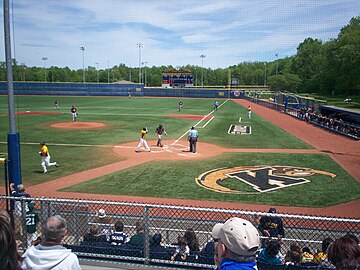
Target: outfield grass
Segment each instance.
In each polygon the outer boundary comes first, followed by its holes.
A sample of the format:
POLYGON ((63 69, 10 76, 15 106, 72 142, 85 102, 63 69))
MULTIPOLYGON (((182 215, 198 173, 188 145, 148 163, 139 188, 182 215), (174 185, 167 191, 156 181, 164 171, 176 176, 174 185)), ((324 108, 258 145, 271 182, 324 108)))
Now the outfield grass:
MULTIPOLYGON (((21 143, 22 175, 25 185, 33 185, 85 170, 119 161, 120 157, 109 151, 113 145, 138 140, 139 132, 143 126, 149 127, 148 139, 156 139, 153 131, 161 122, 169 133, 166 139, 176 140, 198 121, 168 117, 169 114, 207 115, 213 108, 214 99, 184 99, 184 109, 178 113, 178 98, 134 98, 96 97, 15 96, 15 108, 17 112, 31 111, 54 112, 53 105, 57 98, 60 103, 60 114, 28 115, 20 115, 16 117, 17 130, 20 134, 21 143), (49 128, 50 124, 61 122, 71 122, 70 108, 73 103, 77 106, 79 114, 78 121, 91 122, 101 122, 107 125, 105 129, 83 130, 68 130, 49 128), (43 175, 38 154, 39 142, 43 139, 47 141, 52 159, 60 163, 60 169, 50 168, 48 175, 43 175)), ((207 200, 264 203, 283 205, 326 206, 359 198, 359 184, 346 173, 333 161, 326 156, 318 155, 244 154, 234 153, 211 159, 185 162, 162 162, 146 164, 88 182, 71 188, 72 191, 85 190, 90 193, 100 192, 96 181, 101 182, 103 192, 107 194, 122 194, 138 196, 152 196, 182 198, 195 198, 207 200), (196 185, 194 179, 204 171, 225 166, 247 165, 289 165, 315 168, 330 171, 339 175, 335 180, 322 176, 315 176, 321 180, 308 184, 260 195, 228 195, 212 192, 196 185), (339 192, 339 188, 342 188, 348 192, 339 192), (126 185, 130 178, 131 185, 126 185), (330 189, 324 193, 323 189, 330 189)), ((246 118, 248 110, 229 100, 214 114, 215 118, 204 128, 199 128, 199 140, 229 148, 283 148, 308 149, 312 147, 253 113, 251 121, 246 118), (242 117, 242 124, 252 126, 252 135, 235 136, 227 134, 230 124, 239 124, 239 117, 242 117)), ((7 152, 6 137, 8 130, 8 117, 0 116, 0 152, 7 152)), ((7 97, 0 95, 0 114, 7 114, 7 97)), ((219 100, 221 105, 225 100, 219 100)), ((230 185, 239 185, 229 182, 230 185)), ((243 186, 245 190, 250 188, 243 186)))

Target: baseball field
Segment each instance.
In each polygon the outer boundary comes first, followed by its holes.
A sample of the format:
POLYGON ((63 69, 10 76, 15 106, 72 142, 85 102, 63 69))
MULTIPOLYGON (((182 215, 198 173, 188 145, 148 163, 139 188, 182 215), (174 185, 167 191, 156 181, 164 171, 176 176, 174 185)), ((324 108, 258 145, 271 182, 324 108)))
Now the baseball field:
MULTIPOLYGON (((336 144, 338 139, 334 143, 334 153, 320 147, 315 147, 306 140, 302 140, 260 116, 261 108, 254 108, 251 119, 248 119, 246 106, 232 100, 219 100, 220 108, 213 112, 214 99, 182 99, 184 106, 182 110, 178 110, 178 98, 129 98, 105 97, 15 96, 16 125, 21 141, 21 153, 22 179, 32 196, 59 196, 72 193, 79 199, 83 197, 97 199, 110 195, 114 198, 123 196, 153 198, 168 198, 203 201, 322 208, 350 202, 360 199, 360 185, 357 179, 349 174, 336 157, 336 144), (42 140, 46 141, 52 160, 60 164, 59 168, 49 167, 49 174, 43 175, 38 152, 42 140), (199 133, 197 154, 188 152, 187 134, 191 126, 195 126, 199 133), (140 130, 144 127, 148 127, 147 141, 152 151, 135 153, 135 148, 139 141, 140 130), (161 122, 168 134, 164 138, 164 148, 157 147, 155 129, 161 122), (231 125, 251 127, 251 134, 229 134, 231 125), (70 110, 72 104, 77 107, 78 117, 76 122, 72 122, 70 110), (60 110, 54 109, 54 100, 59 100, 60 110)), ((0 96, 0 153, 7 153, 6 135, 9 130, 7 96, 0 96)), ((307 135, 319 128, 307 127, 303 132, 307 135)), ((344 139, 337 135, 332 135, 346 142, 353 143, 350 139, 344 139)), ((358 159, 358 147, 354 153, 347 153, 358 159)), ((299 121, 288 116, 287 121, 299 121)))

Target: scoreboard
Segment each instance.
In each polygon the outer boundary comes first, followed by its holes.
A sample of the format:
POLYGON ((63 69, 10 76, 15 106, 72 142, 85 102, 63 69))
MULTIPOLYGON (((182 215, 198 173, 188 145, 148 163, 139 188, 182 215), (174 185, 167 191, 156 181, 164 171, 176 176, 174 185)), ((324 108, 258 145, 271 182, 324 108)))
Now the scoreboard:
POLYGON ((163 73, 162 76, 162 87, 193 87, 193 83, 194 75, 191 73, 163 73))

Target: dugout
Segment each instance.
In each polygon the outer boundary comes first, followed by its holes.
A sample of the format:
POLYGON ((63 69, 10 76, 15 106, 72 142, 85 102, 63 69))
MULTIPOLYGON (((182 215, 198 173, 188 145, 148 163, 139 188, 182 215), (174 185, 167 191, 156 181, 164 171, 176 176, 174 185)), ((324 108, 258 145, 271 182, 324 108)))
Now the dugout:
POLYGON ((320 107, 320 112, 322 115, 336 117, 334 118, 341 119, 347 122, 353 123, 357 125, 360 125, 360 112, 359 110, 355 110, 333 106, 326 106, 324 105, 320 107))

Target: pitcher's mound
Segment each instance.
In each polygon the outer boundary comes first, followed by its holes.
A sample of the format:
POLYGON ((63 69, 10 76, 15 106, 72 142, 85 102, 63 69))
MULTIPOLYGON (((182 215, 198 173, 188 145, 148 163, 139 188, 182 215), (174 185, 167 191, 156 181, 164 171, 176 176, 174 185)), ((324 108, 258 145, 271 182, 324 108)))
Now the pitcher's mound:
POLYGON ((64 122, 52 124, 50 126, 54 128, 69 129, 92 129, 105 128, 107 125, 103 123, 97 122, 81 122, 75 121, 77 122, 64 122))

